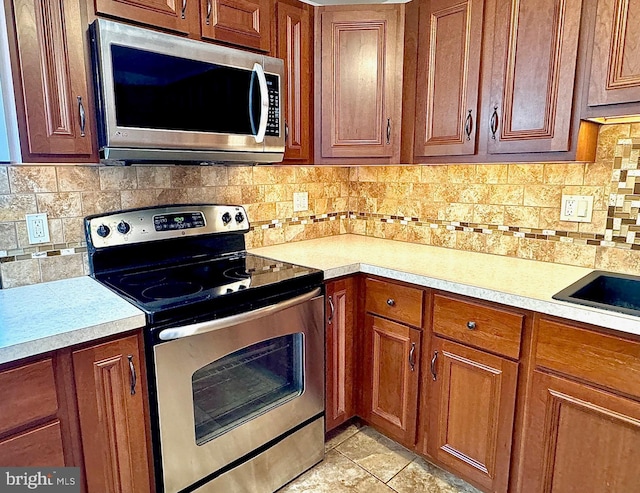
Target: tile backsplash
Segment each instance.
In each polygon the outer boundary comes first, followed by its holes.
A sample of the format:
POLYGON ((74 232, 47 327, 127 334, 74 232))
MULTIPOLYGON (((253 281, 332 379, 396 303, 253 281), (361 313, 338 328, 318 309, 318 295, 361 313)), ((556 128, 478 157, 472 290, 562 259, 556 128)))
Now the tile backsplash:
POLYGON ((206 202, 244 204, 253 228, 246 238, 248 248, 349 233, 553 262, 640 274, 640 218, 640 163, 640 124, 602 126, 595 163, 483 164, 428 166, 363 166, 341 167, 285 166, 155 166, 111 167, 92 165, 21 165, 0 167, 0 274, 4 288, 82 275, 87 272, 83 217, 91 214, 151 205, 206 202), (594 195, 594 210, 592 223, 576 223, 559 221, 561 194, 594 195), (38 246, 28 244, 25 213, 47 212, 52 243, 38 246), (293 213, 293 192, 309 192, 309 211, 293 213))

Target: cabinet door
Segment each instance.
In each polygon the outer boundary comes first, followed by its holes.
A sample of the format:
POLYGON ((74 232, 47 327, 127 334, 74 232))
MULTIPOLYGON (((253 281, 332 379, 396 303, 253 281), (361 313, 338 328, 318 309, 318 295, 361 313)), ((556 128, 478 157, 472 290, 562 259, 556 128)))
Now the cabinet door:
POLYGON ((356 280, 354 277, 328 283, 326 287, 327 312, 326 330, 326 432, 346 421, 355 415, 354 396, 354 332, 354 326, 356 318, 356 280))
POLYGON ((473 481, 490 491, 507 492, 517 378, 517 363, 435 337, 431 365, 431 374, 424 376, 431 380, 430 391, 431 398, 429 430, 424 430, 427 434, 427 453, 456 473, 473 481))
POLYGON ((403 40, 399 8, 364 11, 322 11, 321 19, 321 156, 325 158, 390 157, 399 155, 399 145, 401 106, 398 96, 401 92, 402 50, 397 51, 403 40))
POLYGON ((85 156, 86 161, 93 152, 88 95, 84 57, 84 32, 77 0, 14 0, 15 26, 18 51, 16 90, 21 87, 21 94, 16 94, 19 117, 24 123, 19 130, 24 161, 41 161, 49 156, 85 156))
POLYGON ((128 21, 132 21, 184 34, 194 33, 199 34, 198 24, 200 0, 95 0, 95 7, 96 13, 116 17, 128 21))
POLYGON ((309 10, 307 6, 294 6, 279 2, 277 6, 277 57, 284 60, 285 72, 283 102, 286 130, 286 136, 284 160, 308 161, 310 156, 310 137, 312 120, 310 116, 311 74, 312 67, 310 50, 311 28, 309 10))
POLYGON ((201 0, 201 34, 203 38, 234 44, 266 52, 270 52, 271 34, 272 3, 267 0, 201 0))
POLYGON ((371 315, 366 315, 365 365, 365 388, 370 389, 365 398, 366 420, 380 428, 383 432, 409 448, 415 445, 418 399, 419 367, 421 331, 371 315))
POLYGON ((142 373, 140 364, 142 359, 137 336, 131 336, 74 352, 73 361, 88 492, 107 492, 124 491, 134 493, 148 493, 151 489, 148 461, 146 424, 147 420, 144 409, 144 389, 145 377, 142 373))
POLYGON ((493 55, 492 86, 489 113, 483 121, 488 131, 488 153, 501 153, 565 151, 570 150, 570 137, 577 51, 581 12, 581 0, 512 0, 508 2, 497 1, 495 35, 493 55))
POLYGON ((588 106, 595 106, 620 103, 640 102, 640 32, 637 28, 640 18, 640 0, 599 0, 598 2, 588 97, 588 106))
POLYGON ((420 7, 420 30, 419 35, 416 116, 415 156, 465 155, 474 154, 476 150, 476 130, 477 126, 480 66, 484 1, 432 0, 423 3, 420 7))
POLYGON ((525 433, 525 455, 519 477, 520 485, 515 489, 524 493, 553 492, 592 492, 625 493, 638 490, 640 482, 640 469, 637 465, 637 458, 640 453, 640 403, 595 389, 585 385, 535 371, 527 410, 528 424, 525 433))

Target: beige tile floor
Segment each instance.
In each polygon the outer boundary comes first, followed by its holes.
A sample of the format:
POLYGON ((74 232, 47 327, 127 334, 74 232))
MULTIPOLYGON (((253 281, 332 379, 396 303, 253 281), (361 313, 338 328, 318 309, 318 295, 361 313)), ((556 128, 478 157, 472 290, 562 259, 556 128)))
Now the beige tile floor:
POLYGON ((357 423, 335 431, 327 440, 325 460, 278 491, 278 493, 296 493, 303 492, 326 493, 480 493, 480 491, 452 475, 425 461, 413 453, 367 426, 362 427, 357 423))

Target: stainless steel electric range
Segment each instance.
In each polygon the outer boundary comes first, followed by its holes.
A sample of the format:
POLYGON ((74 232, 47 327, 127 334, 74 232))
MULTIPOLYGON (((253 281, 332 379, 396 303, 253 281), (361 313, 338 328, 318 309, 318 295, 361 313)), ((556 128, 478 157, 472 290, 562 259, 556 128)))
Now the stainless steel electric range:
POLYGON ((167 493, 246 492, 271 493, 322 459, 324 454, 324 312, 321 271, 253 255, 245 251, 244 234, 250 230, 245 210, 239 206, 196 204, 128 210, 86 217, 85 226, 92 276, 145 312, 147 323, 145 334, 157 489, 167 493))

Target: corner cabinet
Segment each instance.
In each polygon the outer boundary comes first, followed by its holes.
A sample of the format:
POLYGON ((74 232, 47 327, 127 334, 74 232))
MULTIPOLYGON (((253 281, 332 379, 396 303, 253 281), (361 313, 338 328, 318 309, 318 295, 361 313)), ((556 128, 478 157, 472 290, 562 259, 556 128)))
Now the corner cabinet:
POLYGON ((79 0, 13 0, 13 23, 9 20, 9 38, 15 40, 12 63, 14 75, 14 83, 23 162, 77 161, 98 161, 92 134, 93 127, 92 112, 93 104, 89 96, 85 60, 85 32, 81 16, 79 0))
POLYGON ((374 7, 324 7, 319 9, 316 18, 316 93, 320 96, 316 102, 316 163, 354 163, 399 163, 401 114, 404 6, 378 6, 374 7))
POLYGON ((333 280, 326 283, 326 370, 326 384, 325 427, 328 432, 356 415, 355 404, 356 396, 354 386, 356 375, 354 352, 356 337, 355 327, 357 319, 357 277, 349 277, 343 279, 333 280))
POLYGON ((141 336, 133 335, 128 337, 72 352, 86 479, 89 492, 124 491, 132 493, 147 493, 152 490, 148 445, 147 416, 144 403, 147 398, 145 374, 141 365, 144 359, 141 349, 141 336))
POLYGON ((285 79, 283 83, 284 93, 282 98, 285 124, 285 148, 284 161, 294 163, 308 163, 312 154, 312 110, 313 104, 312 91, 312 8, 308 5, 297 2, 287 3, 280 1, 276 3, 277 17, 277 57, 284 59, 285 79))
POLYGON ((483 29, 484 1, 432 0, 421 3, 419 9, 420 27, 418 52, 415 143, 414 156, 421 157, 451 155, 473 155, 476 151, 476 138, 480 89, 480 63, 483 29))

